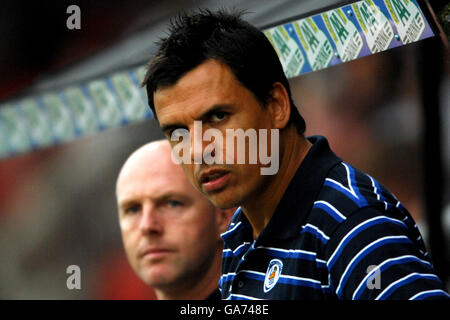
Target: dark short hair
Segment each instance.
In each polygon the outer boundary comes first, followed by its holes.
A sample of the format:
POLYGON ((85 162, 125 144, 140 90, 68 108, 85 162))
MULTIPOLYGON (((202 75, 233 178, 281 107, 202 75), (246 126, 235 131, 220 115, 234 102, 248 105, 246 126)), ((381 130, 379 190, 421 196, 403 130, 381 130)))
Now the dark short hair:
POLYGON ((286 89, 289 96, 291 111, 289 122, 295 125, 299 134, 303 134, 305 130, 305 121, 298 111, 292 99, 289 83, 285 75, 281 64, 276 52, 263 32, 242 19, 243 12, 228 13, 223 10, 212 12, 207 9, 203 9, 191 14, 183 13, 171 20, 169 28, 169 35, 158 42, 159 48, 153 58, 149 63, 147 72, 142 85, 146 87, 149 105, 156 117, 153 94, 158 88, 173 85, 185 74, 209 59, 215 59, 227 65, 241 84, 253 93, 256 98, 264 107, 270 98, 274 82, 280 82, 286 89))

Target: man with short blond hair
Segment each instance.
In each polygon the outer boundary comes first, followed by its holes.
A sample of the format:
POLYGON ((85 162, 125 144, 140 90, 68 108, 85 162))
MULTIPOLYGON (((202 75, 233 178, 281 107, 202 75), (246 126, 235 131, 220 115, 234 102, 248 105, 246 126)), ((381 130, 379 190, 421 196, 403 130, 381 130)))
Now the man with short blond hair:
POLYGON ((121 169, 117 182, 116 193, 119 210, 119 222, 125 250, 132 268, 143 281, 154 288, 158 299, 165 300, 184 299, 191 300, 220 298, 217 288, 221 270, 222 240, 219 235, 226 230, 234 209, 224 210, 217 209, 199 192, 192 187, 181 167, 172 161, 170 144, 166 141, 157 141, 142 146, 129 157, 121 169))

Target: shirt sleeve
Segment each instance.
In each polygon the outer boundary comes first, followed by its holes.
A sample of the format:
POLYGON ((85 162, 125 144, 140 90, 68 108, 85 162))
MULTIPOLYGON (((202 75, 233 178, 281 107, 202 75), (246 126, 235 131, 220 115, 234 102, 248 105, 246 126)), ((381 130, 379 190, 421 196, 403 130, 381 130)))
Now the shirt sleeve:
POLYGON ((409 214, 396 209, 385 211, 372 207, 366 207, 349 216, 344 222, 339 225, 330 238, 325 251, 328 271, 330 288, 336 295, 338 299, 351 300, 391 300, 450 299, 444 285, 435 273, 434 269, 417 226, 409 214))

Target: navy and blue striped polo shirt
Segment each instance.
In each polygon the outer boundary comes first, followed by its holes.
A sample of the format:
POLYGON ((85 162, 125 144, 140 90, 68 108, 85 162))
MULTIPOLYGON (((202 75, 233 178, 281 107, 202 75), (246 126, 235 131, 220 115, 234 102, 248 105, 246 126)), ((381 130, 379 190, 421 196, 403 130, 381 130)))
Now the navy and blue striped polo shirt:
POLYGON ((354 168, 341 160, 330 150, 327 140, 319 135, 307 138, 313 145, 294 176, 268 224, 254 241, 251 224, 239 208, 234 215, 228 230, 221 235, 224 241, 222 272, 219 285, 223 299, 325 299, 420 299, 449 298, 442 281, 436 276, 417 226, 408 212, 390 192, 370 176, 354 168))

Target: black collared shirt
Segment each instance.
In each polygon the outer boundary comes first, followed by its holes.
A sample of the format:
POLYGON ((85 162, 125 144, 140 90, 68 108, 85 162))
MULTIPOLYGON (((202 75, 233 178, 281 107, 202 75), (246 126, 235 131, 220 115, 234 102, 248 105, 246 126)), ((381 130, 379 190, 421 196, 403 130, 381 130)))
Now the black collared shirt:
POLYGON ((219 289, 218 288, 216 289, 207 297, 204 299, 207 300, 212 301, 221 300, 221 294, 219 289))
POLYGON ((243 212, 238 208, 228 229, 222 236, 224 243, 222 273, 219 284, 223 299, 402 299, 449 298, 441 281, 435 274, 416 224, 408 212, 393 195, 373 178, 345 163, 330 150, 327 140, 319 135, 307 138, 313 145, 295 174, 269 222, 255 241, 252 228, 243 212))

